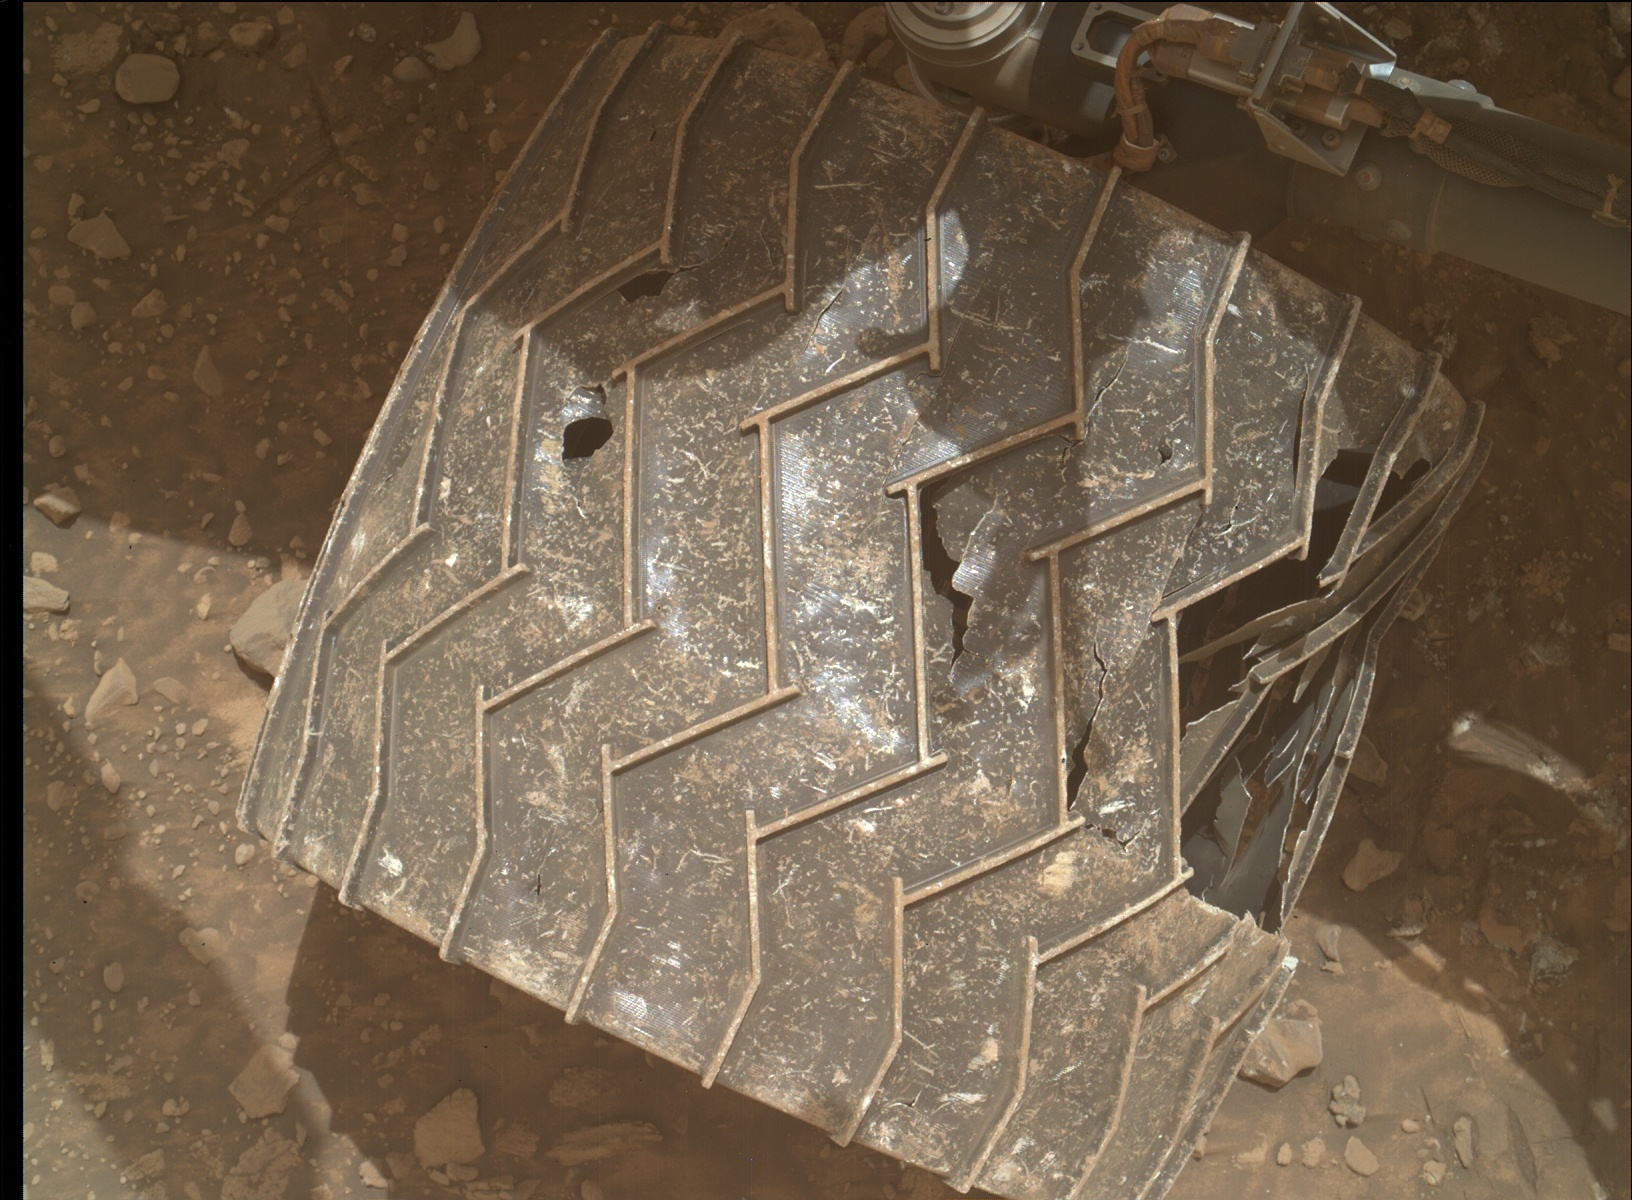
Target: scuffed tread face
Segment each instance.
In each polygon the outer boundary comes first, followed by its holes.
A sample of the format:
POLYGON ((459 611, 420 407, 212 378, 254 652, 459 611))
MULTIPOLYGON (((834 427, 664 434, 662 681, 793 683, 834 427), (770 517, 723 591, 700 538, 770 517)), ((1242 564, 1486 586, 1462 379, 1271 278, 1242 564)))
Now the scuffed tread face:
POLYGON ((320 560, 246 785, 240 819, 342 894, 579 1019, 813 1123, 970 1185, 1019 1198, 1156 1196, 1173 1180, 1291 974, 1279 926, 1307 874, 1358 739, 1382 634, 1417 582, 1481 460, 1477 416, 1423 359, 1333 296, 1223 235, 1083 164, 849 74, 655 29, 642 40, 602 40, 579 67, 520 155, 414 345, 356 471, 320 560))

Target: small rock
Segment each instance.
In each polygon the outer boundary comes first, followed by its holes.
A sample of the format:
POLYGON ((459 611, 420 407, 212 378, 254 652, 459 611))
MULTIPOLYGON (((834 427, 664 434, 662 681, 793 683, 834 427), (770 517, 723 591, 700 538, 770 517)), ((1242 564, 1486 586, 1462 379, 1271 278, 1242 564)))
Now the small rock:
POLYGON ((1321 1064, 1323 1053, 1321 1027, 1317 1022, 1276 1017, 1270 1020, 1249 1049, 1239 1069, 1239 1076, 1272 1088, 1278 1089, 1303 1072, 1321 1064))
POLYGON ((1538 981, 1563 977, 1569 973, 1579 957, 1579 951, 1546 934, 1542 934, 1531 944, 1531 959, 1530 980, 1532 984, 1538 981))
POLYGON ((77 301, 71 306, 69 315, 70 325, 73 330, 78 332, 90 327, 97 322, 97 313, 93 305, 86 301, 77 301))
POLYGON ((183 929, 179 936, 179 941, 198 962, 207 965, 214 961, 222 947, 222 939, 220 933, 213 928, 195 929, 189 927, 183 929))
POLYGON ((359 1164, 358 1173, 359 1179, 365 1187, 372 1189, 386 1189, 389 1185, 389 1181, 385 1175, 372 1160, 365 1159, 359 1164))
POLYGON ((854 62, 863 60, 880 42, 889 37, 889 29, 883 5, 876 5, 862 11, 848 23, 841 41, 841 61, 854 62))
POLYGON ((1278 1166, 1285 1167, 1291 1165, 1294 1159, 1294 1152, 1290 1143, 1283 1143, 1278 1150, 1276 1154, 1276 1162, 1278 1166))
POLYGON ((1448 1173, 1448 1165, 1442 1161, 1432 1159, 1424 1163, 1420 1177, 1431 1186, 1437 1187, 1441 1184, 1448 1173))
POLYGON ((1386 785, 1389 775, 1388 765, 1369 738, 1363 735, 1359 739, 1351 762, 1350 773, 1362 781, 1377 787, 1386 785))
POLYGON ((1352 891, 1361 892, 1378 881, 1392 874, 1403 860, 1403 853, 1395 851, 1384 851, 1378 848, 1370 838, 1364 838, 1341 874, 1343 882, 1352 891))
POLYGON ((25 612, 40 612, 63 613, 68 612, 70 607, 70 596, 67 591, 48 581, 32 575, 24 575, 23 580, 23 607, 25 612))
POLYGON ((131 309, 131 317, 139 319, 160 317, 169 307, 161 289, 152 289, 131 309))
POLYGON ((233 858, 236 865, 241 867, 247 864, 254 858, 256 850, 253 844, 243 843, 236 847, 233 858))
POLYGON ((662 1134, 653 1126, 645 1122, 628 1121, 607 1124, 573 1131, 560 1138, 546 1155, 567 1167, 579 1166, 589 1162, 611 1158, 631 1150, 660 1142, 662 1134))
POLYGON ((469 1089, 457 1089, 415 1122, 413 1133, 415 1154, 422 1166, 429 1168, 468 1163, 482 1156, 486 1151, 478 1124, 478 1102, 475 1093, 469 1089))
POLYGON ((85 705, 84 717, 87 724, 93 724, 117 707, 133 705, 138 701, 138 691, 134 675, 124 659, 120 658, 115 665, 103 674, 85 705))
POLYGON ((1341 1083, 1332 1088, 1330 1102, 1327 1108, 1340 1128, 1357 1128, 1362 1125, 1366 1114, 1365 1108, 1360 1104, 1361 1092, 1358 1082, 1353 1075, 1346 1075, 1341 1083))
POLYGON ((67 451, 67 442, 61 435, 53 435, 48 441, 48 453, 53 458, 63 458, 67 451))
POLYGON ((119 26, 108 22, 103 22, 94 29, 86 32, 64 34, 53 53, 53 62, 57 70, 70 77, 101 72, 111 67, 121 48, 122 32, 119 26))
POLYGON ((101 785, 110 794, 117 794, 122 784, 122 778, 111 762, 104 761, 99 772, 101 785))
POLYGON ((268 676, 277 676, 306 585, 298 578, 280 581, 261 593, 230 629, 229 641, 237 657, 248 666, 268 676))
POLYGON ((1305 1167, 1314 1168, 1318 1167, 1323 1163, 1326 1153, 1326 1146, 1322 1137, 1316 1136, 1303 1143, 1301 1150, 1301 1162, 1305 1167))
POLYGON ((785 4, 774 4, 769 7, 735 17, 726 23, 719 35, 722 41, 739 34, 762 49, 797 59, 829 65, 826 43, 816 25, 809 19, 785 4))
POLYGON ((128 828, 123 821, 113 821, 102 829, 102 836, 105 841, 116 842, 123 839, 128 833, 128 828))
POLYGON ((182 682, 166 675, 153 681, 153 689, 173 705, 181 705, 186 703, 190 697, 189 689, 182 682))
POLYGON ((55 573, 59 568, 59 562, 54 556, 46 552, 35 551, 30 553, 30 571, 36 576, 42 576, 55 573))
POLYGON ((1237 1166, 1248 1167, 1262 1166, 1267 1157, 1267 1143, 1260 1142, 1248 1150, 1236 1154, 1233 1161, 1237 1166))
POLYGON ((130 104, 154 104, 166 102, 174 97, 179 87, 180 73, 174 62, 160 55, 139 53, 128 56, 117 70, 115 77, 115 90, 120 97, 130 104))
POLYGON ((1419 1122, 1412 1118, 1404 1118, 1401 1122, 1401 1131, 1410 1134, 1415 1134, 1420 1132, 1421 1126, 1419 1122))
POLYGON ((111 992, 118 993, 122 991, 126 982, 124 969, 121 963, 115 961, 103 968, 103 979, 105 987, 111 992))
POLYGON ((1530 319, 1528 330, 1528 343, 1533 353, 1540 359, 1550 365, 1555 365, 1563 359, 1562 347, 1577 340, 1564 319, 1553 314, 1542 314, 1530 319))
POLYGON ((473 13, 466 11, 461 13, 455 28, 448 38, 440 42, 428 44, 424 47, 430 56, 431 63, 440 70, 447 71, 468 65, 479 54, 482 43, 473 13))
POLYGON ((247 544, 253 535, 251 525, 246 514, 239 512, 235 517, 228 531, 227 542, 234 547, 240 548, 247 544))
POLYGON ((1458 1160, 1464 1168, 1472 1168, 1476 1158, 1475 1133, 1474 1123, 1471 1118, 1465 1115, 1458 1118, 1453 1125, 1453 1145, 1458 1160))
POLYGON ((222 377, 208 346, 201 348, 195 361, 192 376, 195 385, 209 397, 218 398, 223 395, 224 385, 222 377))
POLYGON ((236 49, 250 53, 258 52, 266 48, 272 42, 274 35, 273 27, 265 21, 253 20, 234 24, 228 31, 228 38, 236 49))
POLYGON ((105 211, 93 218, 76 222, 71 227, 67 236, 70 242, 87 250, 100 259, 122 259, 130 257, 132 249, 119 232, 112 218, 105 211))
POLYGON ((1454 873, 1461 860, 1459 841, 1454 829, 1442 826, 1429 831, 1423 839, 1424 852, 1428 862, 1434 871, 1442 875, 1454 873))
POLYGON ((62 781, 53 781, 47 785, 46 802, 49 809, 54 812, 59 812, 69 807, 76 798, 74 791, 68 784, 62 781))
POLYGON ((1348 1167, 1356 1174, 1368 1178, 1377 1173, 1379 1166, 1378 1160, 1373 1152, 1357 1137, 1351 1136, 1345 1146, 1344 1159, 1348 1167))
POLYGON ((1341 961, 1339 947, 1342 927, 1334 924, 1324 924, 1317 929, 1316 942, 1322 954, 1328 961, 1336 963, 1341 961))
POLYGON ((400 83, 413 84, 422 82, 432 77, 431 69, 419 58, 410 56, 399 61, 392 69, 391 74, 400 83))
POLYGON ((59 526, 69 524, 82 510, 81 504, 76 492, 72 488, 64 487, 53 491, 45 492, 34 498, 32 502, 35 508, 59 526))
POLYGON ((284 1112, 288 1094, 299 1081, 299 1075, 292 1069, 290 1053, 278 1045, 262 1045, 230 1085, 228 1089, 248 1117, 256 1119, 284 1112))

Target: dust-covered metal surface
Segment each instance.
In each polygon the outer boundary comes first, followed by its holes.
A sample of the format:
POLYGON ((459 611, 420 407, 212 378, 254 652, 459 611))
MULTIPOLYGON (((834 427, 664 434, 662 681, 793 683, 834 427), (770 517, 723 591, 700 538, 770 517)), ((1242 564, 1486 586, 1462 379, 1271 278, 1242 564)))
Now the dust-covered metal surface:
POLYGON ((514 985, 701 1075, 950 1178, 1015 1197, 1160 1195, 1184 1162, 1293 968, 1274 929, 1304 880, 1359 735, 1380 637, 1425 565, 1479 462, 1476 413, 1418 356, 1332 295, 1110 176, 852 75, 659 31, 592 51, 522 152, 406 361, 323 550, 245 789, 241 819, 340 892, 514 985))

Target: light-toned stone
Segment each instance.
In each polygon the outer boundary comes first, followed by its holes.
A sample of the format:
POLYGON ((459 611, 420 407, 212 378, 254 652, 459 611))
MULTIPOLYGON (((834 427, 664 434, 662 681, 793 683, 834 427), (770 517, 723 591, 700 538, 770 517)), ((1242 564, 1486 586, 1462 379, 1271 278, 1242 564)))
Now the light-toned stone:
POLYGON ((236 23, 228 29, 228 39, 236 49, 248 53, 258 52, 270 45, 274 37, 274 29, 270 23, 260 20, 252 20, 236 23))
POLYGON ((472 13, 466 10, 460 14, 456 25, 449 37, 439 42, 428 44, 424 47, 430 58, 431 64, 440 70, 447 71, 468 65, 480 52, 482 44, 476 21, 472 13))
POLYGON ((237 657, 248 666, 266 675, 275 676, 280 669, 306 584, 301 579, 288 579, 273 585, 258 596, 230 630, 229 641, 237 657))
POLYGON ((92 218, 76 222, 71 226, 67 236, 70 242, 87 250, 100 259, 123 259, 131 256, 131 248, 118 230, 112 218, 105 211, 92 218))
POLYGON ((1342 882, 1352 891, 1361 892, 1380 880, 1394 873, 1404 859, 1403 852, 1380 850, 1370 838, 1364 838, 1342 872, 1342 882))
POLYGON ((83 510, 77 493, 72 488, 64 487, 51 491, 42 493, 34 498, 32 502, 35 508, 57 525, 67 525, 83 510))
POLYGON ((222 935, 216 929, 208 927, 199 930, 189 927, 183 929, 179 935, 179 941, 198 962, 207 965, 214 961, 223 947, 222 935))
POLYGON ((1270 1020, 1249 1049, 1239 1071, 1240 1077, 1277 1089, 1305 1071, 1320 1065, 1324 1055, 1321 1028, 1318 1022, 1277 1017, 1270 1020))
POLYGON ((288 1094, 299 1081, 299 1075, 293 1070, 290 1053, 278 1045, 262 1045, 229 1086, 229 1091, 248 1117, 255 1119, 283 1112, 286 1106, 288 1094))
POLYGON ((661 1142, 661 1133, 649 1123, 629 1121, 612 1123, 573 1131, 558 1139, 547 1153, 548 1157, 567 1167, 579 1166, 589 1162, 613 1158, 630 1151, 661 1142))
POLYGON ((723 41, 737 34, 763 49, 797 59, 829 65, 826 43, 816 25, 809 19, 785 4, 774 4, 757 11, 736 16, 725 24, 719 36, 723 41))
POLYGON ((419 58, 411 56, 402 59, 391 70, 392 77, 401 83, 408 84, 422 83, 432 77, 431 69, 419 58))
POLYGON ((88 725, 94 724, 118 707, 134 705, 138 698, 137 684, 133 673, 124 659, 120 658, 101 677, 86 703, 83 716, 88 725))
POLYGON ((162 55, 139 53, 128 56, 120 66, 115 76, 115 90, 127 103, 143 105, 162 103, 171 100, 179 89, 180 73, 175 63, 162 55))
POLYGON ((486 1152, 478 1122, 478 1099, 471 1089, 457 1089, 415 1122, 413 1133, 415 1154, 422 1166, 429 1168, 468 1163, 480 1157, 486 1152))
POLYGON ((1345 1146, 1344 1159, 1346 1164, 1355 1174, 1368 1178, 1376 1174, 1380 1165, 1376 1156, 1358 1137, 1351 1136, 1345 1146))
POLYGON ((23 607, 25 612, 67 613, 70 607, 70 596, 67 591, 44 579, 26 574, 23 578, 23 607))
POLYGON ((193 369, 192 378, 196 386, 209 397, 218 398, 223 395, 224 389, 223 379, 208 346, 204 346, 199 350, 193 369))

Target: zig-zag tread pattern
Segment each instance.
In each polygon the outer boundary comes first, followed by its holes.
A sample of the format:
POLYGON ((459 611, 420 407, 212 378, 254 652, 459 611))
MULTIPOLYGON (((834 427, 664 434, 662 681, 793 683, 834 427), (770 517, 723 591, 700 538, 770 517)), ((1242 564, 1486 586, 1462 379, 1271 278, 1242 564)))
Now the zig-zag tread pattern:
POLYGON ((1326 572, 1331 595, 1260 631, 1261 669, 1309 661, 1323 733, 1301 770, 1322 799, 1294 858, 1294 893, 1352 749, 1379 634, 1437 538, 1475 457, 1461 401, 1434 372, 1353 308, 1115 179, 899 93, 736 45, 701 43, 656 28, 643 39, 598 42, 522 151, 389 398, 326 549, 245 790, 242 818, 361 903, 520 987, 703 1075, 969 1185, 1023 1198, 1158 1195, 1170 1182, 1288 978, 1284 941, 1189 895, 1178 841, 1181 807, 1202 781, 1181 780, 1178 622, 1186 605, 1310 544, 1318 482, 1341 448, 1381 446, 1326 572), (570 394, 599 387, 615 436, 588 459, 561 458, 570 394), (1419 460, 1435 465, 1416 494, 1388 509, 1382 484, 1419 460), (960 628, 940 592, 969 602, 960 628))

